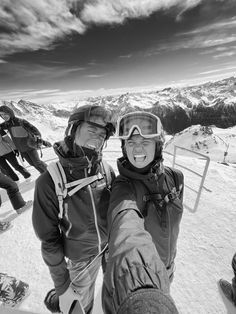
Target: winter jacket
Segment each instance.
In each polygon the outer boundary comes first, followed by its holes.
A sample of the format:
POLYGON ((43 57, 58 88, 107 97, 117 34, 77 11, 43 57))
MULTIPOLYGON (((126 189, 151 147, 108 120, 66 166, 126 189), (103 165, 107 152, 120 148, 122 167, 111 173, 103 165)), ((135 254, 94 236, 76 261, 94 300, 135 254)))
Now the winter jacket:
MULTIPOLYGON (((36 234, 42 242, 42 256, 50 271, 58 295, 63 294, 70 284, 69 274, 66 266, 65 257, 77 262, 86 261, 92 257, 98 255, 105 246, 107 242, 107 214, 110 192, 107 188, 105 178, 85 187, 66 199, 65 210, 62 219, 58 218, 59 210, 59 205, 53 181, 47 170, 38 178, 36 182, 33 211, 33 224, 36 234)), ((54 148, 65 171, 67 182, 71 182, 85 177, 85 169, 87 169, 89 164, 86 157, 72 157, 64 143, 55 143, 54 148)), ((98 159, 90 174, 104 173, 101 168, 101 163, 98 159)), ((115 175, 111 167, 109 167, 113 180, 115 175)))
MULTIPOLYGON (((109 225, 109 258, 106 267, 106 271, 104 277, 102 293, 102 299, 103 309, 105 314, 115 314, 125 299, 133 292, 142 288, 155 288, 160 290, 165 294, 169 295, 169 280, 165 266, 161 260, 150 235, 144 228, 144 221, 138 209, 124 209, 128 207, 121 206, 118 214, 114 216, 110 206, 108 217, 109 225)), ((118 185, 116 183, 112 193, 112 200, 116 194, 118 185)), ((120 192, 124 195, 124 189, 120 192)))
POLYGON ((3 112, 7 114, 11 117, 9 121, 6 121, 1 124, 0 123, 0 128, 2 129, 6 129, 8 130, 15 145, 17 149, 21 152, 25 152, 31 150, 32 150, 32 148, 28 143, 29 139, 30 139, 35 136, 41 137, 41 134, 37 128, 27 121, 27 120, 16 117, 12 109, 6 106, 1 106, 0 108, 0 112, 3 112))
POLYGON ((3 156, 7 154, 12 152, 12 151, 16 150, 16 148, 13 142, 9 136, 8 136, 4 130, 0 129, 0 156, 3 156))
MULTIPOLYGON (((170 276, 172 275, 174 266, 174 261, 176 254, 177 244, 177 240, 179 232, 179 227, 183 211, 183 188, 179 196, 179 197, 171 202, 167 203, 166 209, 161 212, 156 207, 152 201, 147 204, 147 209, 144 221, 146 230, 151 234, 153 241, 160 256, 168 271, 170 276), (162 223, 164 218, 165 224, 162 223)), ((136 180, 141 180, 149 188, 147 189, 153 193, 160 193, 159 185, 161 177, 165 173, 158 174, 157 169, 154 173, 151 171, 147 174, 143 174, 132 171, 125 159, 123 157, 118 160, 118 169, 120 174, 116 179, 113 185, 110 202, 109 213, 111 212, 110 219, 113 220, 116 215, 125 209, 129 209, 130 208, 141 211, 138 205, 135 188, 131 181, 136 180)), ((166 193, 170 192, 164 179, 164 184, 163 188, 166 193)), ((172 186, 175 186, 174 178, 171 178, 173 182, 172 186)))

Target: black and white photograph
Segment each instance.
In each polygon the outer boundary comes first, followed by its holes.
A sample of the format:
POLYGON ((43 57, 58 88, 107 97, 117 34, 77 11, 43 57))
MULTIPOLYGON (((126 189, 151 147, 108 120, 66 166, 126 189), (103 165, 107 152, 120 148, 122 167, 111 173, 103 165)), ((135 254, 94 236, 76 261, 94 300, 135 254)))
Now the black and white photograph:
POLYGON ((0 314, 51 314, 236 314, 236 55, 236 0, 0 0, 0 314))

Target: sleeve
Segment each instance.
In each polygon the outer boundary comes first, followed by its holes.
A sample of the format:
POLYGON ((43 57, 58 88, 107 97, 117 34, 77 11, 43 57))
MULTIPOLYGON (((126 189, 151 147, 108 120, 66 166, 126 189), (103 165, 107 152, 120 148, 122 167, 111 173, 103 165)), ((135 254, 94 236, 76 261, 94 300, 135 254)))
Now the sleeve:
POLYGON ((31 123, 24 119, 22 119, 22 124, 25 129, 31 134, 36 136, 41 137, 41 134, 39 130, 33 125, 31 123))
POLYGON ((115 178, 112 185, 112 189, 111 193, 109 206, 108 211, 108 230, 110 230, 113 221, 118 214, 123 211, 127 209, 133 209, 135 210, 142 216, 137 206, 135 193, 133 189, 133 187, 129 180, 128 180, 120 175, 119 176, 115 178))
POLYGON ((48 267, 58 295, 64 294, 70 283, 69 273, 67 269, 63 248, 63 241, 59 226, 58 209, 58 201, 54 189, 54 184, 48 172, 46 172, 40 176, 36 182, 32 218, 34 231, 41 242, 41 250, 43 259, 48 267))
POLYGON ((128 209, 117 214, 111 226, 108 245, 109 247, 109 255, 104 278, 102 294, 103 306, 105 313, 116 313, 119 307, 129 294, 132 292, 145 287, 161 289, 164 293, 169 294, 169 281, 165 266, 162 262, 150 235, 144 228, 144 220, 136 210, 128 209))
POLYGON ((4 122, 0 124, 0 130, 4 130, 7 129, 7 125, 6 122, 4 122))

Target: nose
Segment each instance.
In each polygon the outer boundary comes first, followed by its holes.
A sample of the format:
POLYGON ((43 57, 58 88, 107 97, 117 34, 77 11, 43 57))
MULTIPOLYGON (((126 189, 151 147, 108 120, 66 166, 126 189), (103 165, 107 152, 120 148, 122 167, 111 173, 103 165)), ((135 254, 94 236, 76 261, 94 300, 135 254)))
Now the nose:
POLYGON ((144 149, 143 148, 142 144, 136 143, 134 147, 134 151, 136 152, 140 152, 144 149))

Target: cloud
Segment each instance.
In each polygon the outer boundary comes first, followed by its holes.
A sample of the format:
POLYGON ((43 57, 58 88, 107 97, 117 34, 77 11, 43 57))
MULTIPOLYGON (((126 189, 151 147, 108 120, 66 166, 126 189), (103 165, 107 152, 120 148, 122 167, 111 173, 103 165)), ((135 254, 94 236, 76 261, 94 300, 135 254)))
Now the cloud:
POLYGON ((27 51, 31 51, 41 49, 51 49, 54 43, 57 39, 62 38, 73 32, 83 34, 86 28, 82 21, 70 12, 70 8, 69 3, 72 1, 60 0, 42 0, 38 1, 24 0, 20 0, 16 1, 12 0, 1 0, 0 5, 0 26, 3 30, 0 35, 0 55, 2 56, 12 54, 16 52, 27 51))
MULTIPOLYGON (((168 39, 162 42, 159 42, 157 47, 153 47, 147 50, 144 55, 148 57, 159 54, 166 51, 176 51, 184 49, 202 49, 213 48, 222 51, 227 49, 225 45, 231 44, 236 42, 236 35, 235 31, 236 25, 236 17, 229 19, 225 20, 197 28, 188 32, 184 32, 176 34, 174 40, 172 37, 168 42, 168 39)), ((204 51, 200 51, 200 54, 206 54, 211 53, 214 51, 209 49, 204 51)))
POLYGON ((58 40, 62 40, 69 35, 73 33, 84 34, 87 28, 94 24, 105 24, 123 23, 128 19, 142 18, 150 16, 153 13, 160 10, 167 10, 173 7, 179 7, 180 12, 188 10, 199 4, 200 0, 104 0, 83 0, 42 0, 38 1, 26 0, 0 0, 0 26, 1 30, 0 37, 0 55, 1 57, 24 51, 33 51, 41 49, 49 50, 52 49, 58 40))
POLYGON ((87 74, 89 75, 84 75, 85 77, 92 78, 98 78, 103 77, 107 74, 87 74))
POLYGON ((220 54, 212 56, 214 57, 212 58, 219 59, 220 58, 231 57, 235 55, 236 55, 236 51, 226 51, 228 52, 224 52, 220 54))
POLYGON ((173 7, 179 7, 180 12, 185 11, 194 7, 198 5, 202 0, 138 0, 100 0, 98 1, 88 1, 85 5, 81 15, 83 20, 90 23, 100 24, 104 24, 123 23, 127 19, 138 18, 142 18, 150 16, 151 14, 160 10, 167 10, 173 7))
POLYGON ((131 58, 132 56, 132 54, 126 54, 128 55, 122 55, 118 57, 120 58, 131 58))
POLYGON ((198 73, 198 75, 206 75, 214 73, 228 71, 226 72, 230 71, 234 71, 232 70, 236 69, 236 66, 229 66, 231 67, 227 67, 215 69, 214 70, 206 71, 198 73))

